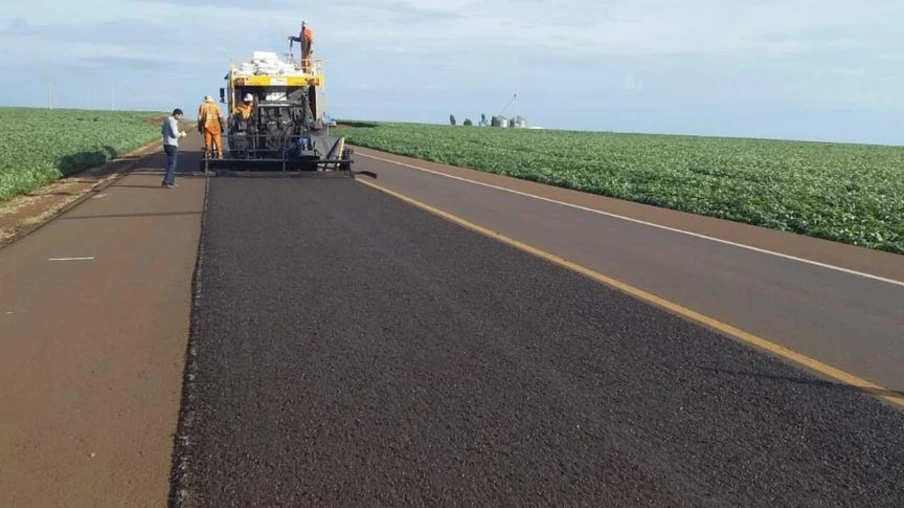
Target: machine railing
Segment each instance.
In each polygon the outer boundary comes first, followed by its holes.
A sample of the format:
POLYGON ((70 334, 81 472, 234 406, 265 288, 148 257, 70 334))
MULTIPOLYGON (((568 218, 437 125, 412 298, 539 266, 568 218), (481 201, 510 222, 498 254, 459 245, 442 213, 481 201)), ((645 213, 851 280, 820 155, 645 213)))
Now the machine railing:
MULTIPOLYGON (((314 59, 310 61, 310 74, 316 74, 320 75, 324 74, 323 60, 318 59, 314 59)), ((303 68, 300 64, 296 66, 303 71, 303 68)), ((299 62, 301 62, 301 58, 299 58, 299 62)))

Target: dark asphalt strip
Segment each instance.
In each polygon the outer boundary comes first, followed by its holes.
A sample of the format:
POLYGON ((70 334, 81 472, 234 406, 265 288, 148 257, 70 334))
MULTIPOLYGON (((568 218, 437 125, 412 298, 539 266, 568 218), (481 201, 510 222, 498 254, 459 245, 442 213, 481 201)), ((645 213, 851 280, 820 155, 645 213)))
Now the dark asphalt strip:
POLYGON ((175 491, 185 507, 318 506, 620 506, 899 507, 904 499, 904 415, 875 400, 818 378, 566 270, 452 224, 351 181, 213 179, 202 240, 203 267, 183 410, 175 491))
POLYGON ((190 446, 189 437, 195 432, 194 425, 195 416, 194 405, 196 386, 194 382, 198 369, 196 345, 199 337, 201 297, 202 291, 201 281, 202 277, 210 190, 210 178, 205 183, 198 251, 192 278, 192 302, 190 320, 190 335, 186 348, 180 407, 177 430, 174 436, 168 503, 169 508, 184 507, 195 505, 195 500, 189 497, 188 487, 189 483, 188 477, 189 471, 188 463, 190 446))

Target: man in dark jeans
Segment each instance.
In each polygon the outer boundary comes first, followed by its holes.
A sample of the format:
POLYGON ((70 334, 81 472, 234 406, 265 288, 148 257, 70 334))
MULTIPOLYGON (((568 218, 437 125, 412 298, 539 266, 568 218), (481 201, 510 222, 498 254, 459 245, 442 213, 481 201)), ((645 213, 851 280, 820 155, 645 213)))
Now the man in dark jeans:
POLYGON ((179 146, 178 141, 180 137, 186 137, 186 132, 179 130, 179 121, 181 121, 184 115, 181 109, 176 108, 171 115, 164 120, 161 129, 163 140, 164 150, 167 157, 167 164, 162 186, 166 188, 175 188, 175 171, 179 146))

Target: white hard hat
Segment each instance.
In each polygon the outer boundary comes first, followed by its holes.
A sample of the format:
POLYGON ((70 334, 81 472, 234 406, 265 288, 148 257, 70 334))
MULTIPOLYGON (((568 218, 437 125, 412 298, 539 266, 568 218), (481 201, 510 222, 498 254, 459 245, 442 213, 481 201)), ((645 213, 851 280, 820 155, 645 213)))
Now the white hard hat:
POLYGON ((208 95, 206 95, 204 100, 206 101, 204 102, 214 102, 214 100, 212 96, 208 95))
POLYGON ((242 100, 245 102, 253 102, 253 97, 250 93, 246 93, 242 100))

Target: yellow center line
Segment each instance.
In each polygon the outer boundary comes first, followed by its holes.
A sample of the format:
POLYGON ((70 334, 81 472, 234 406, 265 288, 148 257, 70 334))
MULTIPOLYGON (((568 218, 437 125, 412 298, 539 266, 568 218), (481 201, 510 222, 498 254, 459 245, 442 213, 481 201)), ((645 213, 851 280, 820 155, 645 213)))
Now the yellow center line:
POLYGON ((583 275, 591 279, 715 330, 741 341, 759 348, 845 384, 876 396, 904 409, 904 396, 812 358, 779 345, 768 340, 692 310, 563 258, 478 225, 410 197, 365 180, 356 179, 356 181, 442 218, 583 275))

